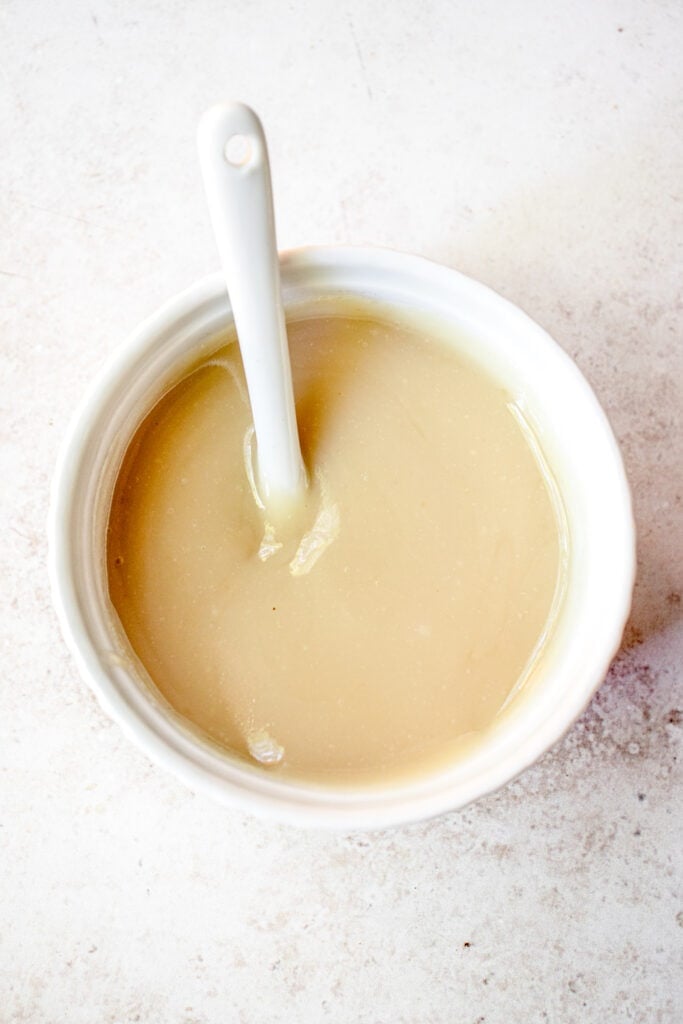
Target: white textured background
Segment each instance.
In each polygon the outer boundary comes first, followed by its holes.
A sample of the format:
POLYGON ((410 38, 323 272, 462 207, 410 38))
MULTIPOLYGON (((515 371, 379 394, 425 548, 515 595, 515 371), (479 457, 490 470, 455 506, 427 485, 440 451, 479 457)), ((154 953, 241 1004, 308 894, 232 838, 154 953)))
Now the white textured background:
POLYGON ((455 0, 308 0, 184 0, 0 0, 0 342, 2 355, 0 497, 3 662, 0 686, 0 1022, 43 1024, 238 1024, 330 1022, 372 1024, 653 1024, 683 1021, 680 771, 682 630, 681 625, 681 240, 683 4, 674 0, 455 0), (639 582, 623 650, 593 704, 569 736, 519 781, 467 810, 421 826, 373 835, 328 836, 273 827, 212 806, 151 766, 103 715, 77 676, 58 634, 46 582, 45 520, 48 486, 58 444, 75 404, 104 357, 141 318, 174 292, 217 265, 193 149, 196 120, 204 108, 220 98, 242 98, 257 108, 269 133, 281 247, 308 242, 372 242, 423 253, 481 279, 528 310, 576 358, 611 416, 633 484, 640 539, 639 582))

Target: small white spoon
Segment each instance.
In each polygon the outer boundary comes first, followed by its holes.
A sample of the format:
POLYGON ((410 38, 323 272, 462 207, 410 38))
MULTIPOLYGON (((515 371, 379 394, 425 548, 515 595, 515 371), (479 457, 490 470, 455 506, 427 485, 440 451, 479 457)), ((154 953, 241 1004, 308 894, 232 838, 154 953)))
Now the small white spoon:
POLYGON ((278 519, 299 504, 307 484, 297 428, 290 363, 280 285, 270 173, 265 136, 260 121, 250 108, 237 102, 214 106, 202 116, 198 129, 198 148, 209 210, 233 312, 251 406, 257 449, 257 476, 260 494, 268 514, 278 519))

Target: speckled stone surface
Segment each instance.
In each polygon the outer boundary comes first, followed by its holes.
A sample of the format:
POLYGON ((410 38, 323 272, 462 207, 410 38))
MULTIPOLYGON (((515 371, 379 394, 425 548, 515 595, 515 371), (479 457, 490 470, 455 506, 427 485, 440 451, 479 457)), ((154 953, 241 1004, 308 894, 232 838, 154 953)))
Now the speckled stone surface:
POLYGON ((417 2, 97 0, 5 0, 0 6, 0 342, 2 359, 0 489, 3 672, 0 687, 0 1023, 201 1024, 328 1021, 343 1024, 674 1023, 683 1019, 680 771, 682 630, 681 427, 681 238, 683 6, 675 0, 417 2), (468 809, 419 826, 377 834, 331 836, 276 827, 216 807, 150 765, 100 711, 63 647, 47 591, 45 527, 48 487, 58 445, 75 404, 107 353, 160 301, 217 266, 194 151, 195 122, 205 106, 223 97, 243 98, 259 109, 269 134, 282 248, 309 242, 370 242, 423 253, 485 281, 536 317, 576 359, 609 412, 632 480, 639 533, 639 577, 624 646, 597 697, 568 737, 514 784, 468 809))

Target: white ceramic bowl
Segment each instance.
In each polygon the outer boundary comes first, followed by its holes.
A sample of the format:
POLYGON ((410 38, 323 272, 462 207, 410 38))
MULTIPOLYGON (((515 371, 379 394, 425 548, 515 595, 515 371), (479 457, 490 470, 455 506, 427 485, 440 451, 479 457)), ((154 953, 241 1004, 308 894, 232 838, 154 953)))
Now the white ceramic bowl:
POLYGON ((570 537, 567 586, 559 617, 545 652, 541 679, 496 722, 476 748, 446 770, 415 782, 344 788, 287 781, 220 751, 185 723, 139 673, 107 594, 105 539, 109 505, 118 468, 128 443, 142 417, 200 353, 213 351, 231 319, 229 302, 219 274, 196 283, 144 322, 108 362, 75 416, 62 449, 54 481, 49 522, 50 570, 54 599, 64 635, 82 674, 108 712, 147 755, 187 783, 227 804, 282 822, 349 829, 383 827, 417 820, 460 807, 507 782, 533 762, 561 737, 598 688, 618 647, 630 604, 635 562, 635 542, 629 490, 615 438, 597 400, 575 365, 540 327, 496 293, 454 271, 415 257, 377 249, 335 247, 298 250, 281 256, 283 295, 288 310, 334 295, 360 296, 426 315, 454 327, 454 335, 466 339, 473 356, 523 402, 564 498, 570 537))

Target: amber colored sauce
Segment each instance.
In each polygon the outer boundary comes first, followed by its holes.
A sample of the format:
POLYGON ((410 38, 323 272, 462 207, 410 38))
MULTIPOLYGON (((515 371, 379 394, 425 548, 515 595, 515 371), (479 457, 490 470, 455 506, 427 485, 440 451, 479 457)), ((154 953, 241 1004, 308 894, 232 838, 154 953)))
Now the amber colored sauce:
POLYGON ((487 728, 538 657, 552 617, 562 573, 562 534, 554 485, 502 387, 454 349, 424 337, 416 328, 377 316, 337 316, 298 320, 288 325, 300 436, 312 483, 299 521, 281 536, 271 530, 253 497, 244 464, 250 416, 237 344, 227 345, 168 392, 140 425, 126 453, 112 499, 107 550, 110 597, 135 652, 166 701, 220 745, 272 772, 316 780, 371 782, 391 776, 416 776, 448 762, 463 739, 487 728))

